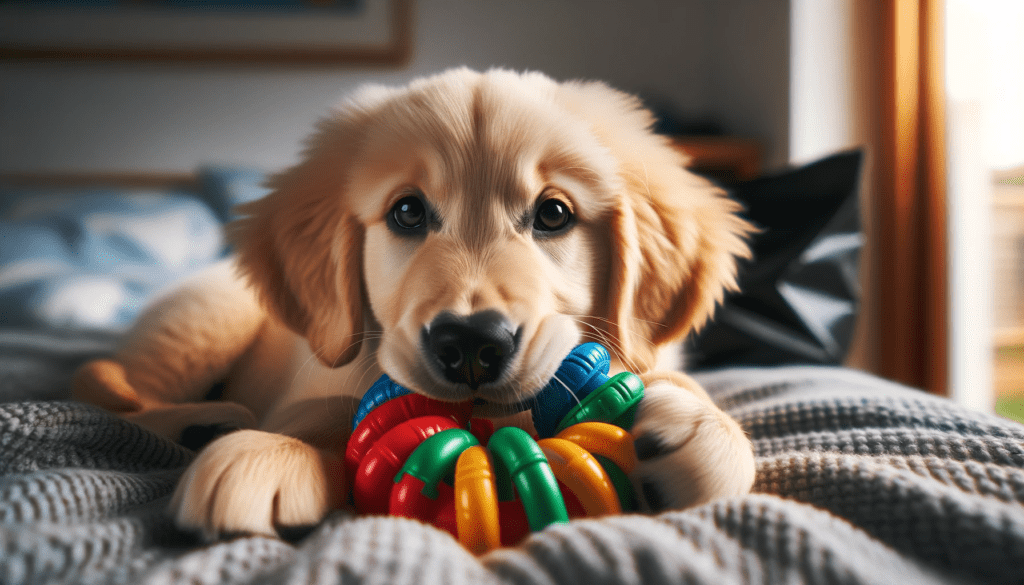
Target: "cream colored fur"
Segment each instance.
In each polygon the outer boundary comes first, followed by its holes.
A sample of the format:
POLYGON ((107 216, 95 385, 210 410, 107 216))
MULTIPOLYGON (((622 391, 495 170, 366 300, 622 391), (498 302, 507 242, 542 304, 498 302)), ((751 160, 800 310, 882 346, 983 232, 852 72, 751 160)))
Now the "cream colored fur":
POLYGON ((640 372, 648 390, 633 432, 644 441, 643 460, 631 478, 652 506, 679 508, 749 491, 755 474, 751 446, 743 432, 692 379, 657 363, 679 353, 675 342, 708 319, 725 291, 735 286, 735 258, 745 256, 749 226, 736 216, 737 207, 707 182, 685 171, 679 155, 648 129, 652 119, 636 99, 599 83, 558 83, 540 74, 456 69, 397 88, 365 87, 320 123, 298 165, 270 179, 271 194, 240 209, 245 217, 230 229, 238 257, 214 267, 151 306, 114 357, 85 365, 76 378, 75 394, 175 440, 188 425, 224 423, 248 429, 222 436, 203 449, 179 482, 170 508, 178 524, 214 538, 227 533, 275 534, 277 527, 316 523, 330 508, 344 503, 339 459, 349 432, 348 423, 359 397, 382 372, 420 393, 448 400, 485 398, 480 414, 501 417, 541 388, 566 353, 583 339, 603 342, 613 353, 616 368, 640 372), (438 378, 421 354, 421 329, 442 311, 465 315, 485 310, 499 311, 521 330, 520 346, 504 377, 477 390, 438 378), (398 236, 385 219, 395 202, 410 193, 422 195, 439 217, 421 237, 398 236), (545 239, 523 224, 539 200, 553 197, 569 206, 576 220, 570 229, 545 239), (225 380, 224 401, 202 401, 211 386, 225 380))

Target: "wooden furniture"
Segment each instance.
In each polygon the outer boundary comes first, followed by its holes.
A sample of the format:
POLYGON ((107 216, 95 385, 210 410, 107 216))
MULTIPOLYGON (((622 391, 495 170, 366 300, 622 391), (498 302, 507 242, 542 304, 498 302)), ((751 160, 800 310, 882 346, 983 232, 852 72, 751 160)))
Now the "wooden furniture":
POLYGON ((712 178, 728 182, 752 179, 760 175, 762 163, 762 148, 758 142, 751 139, 721 136, 677 136, 672 139, 672 143, 675 148, 689 157, 691 162, 687 167, 694 171, 712 178))

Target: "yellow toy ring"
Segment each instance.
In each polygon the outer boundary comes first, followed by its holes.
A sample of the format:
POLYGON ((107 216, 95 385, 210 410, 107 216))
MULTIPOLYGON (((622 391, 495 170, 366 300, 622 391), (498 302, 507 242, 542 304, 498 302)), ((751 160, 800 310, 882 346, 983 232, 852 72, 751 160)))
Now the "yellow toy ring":
POLYGON ((498 501, 494 475, 491 462, 486 449, 480 446, 472 446, 465 450, 457 460, 454 476, 455 509, 458 538, 465 547, 476 554, 482 554, 490 550, 501 546, 498 501))
POLYGON ((612 424, 597 422, 586 422, 573 425, 558 433, 557 438, 564 439, 572 442, 593 454, 604 456, 613 462, 627 475, 633 471, 637 464, 637 458, 632 437, 626 430, 612 424))
POLYGON ((556 438, 549 438, 538 441, 557 479, 576 495, 588 516, 597 516, 621 513, 621 508, 617 494, 610 478, 596 458, 582 447, 568 440, 556 438))

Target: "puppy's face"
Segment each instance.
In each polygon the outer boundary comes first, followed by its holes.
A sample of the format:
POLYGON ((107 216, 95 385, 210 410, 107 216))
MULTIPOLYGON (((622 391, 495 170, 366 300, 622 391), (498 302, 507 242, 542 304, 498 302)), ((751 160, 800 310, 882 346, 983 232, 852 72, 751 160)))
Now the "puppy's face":
POLYGON ((382 113, 392 123, 374 127, 350 176, 355 212, 365 230, 363 270, 369 304, 382 334, 377 358, 385 371, 399 382, 439 398, 461 400, 471 398, 499 405, 519 402, 542 387, 567 352, 577 343, 598 300, 595 285, 608 279, 606 246, 601 245, 618 185, 614 161, 579 121, 567 116, 533 94, 521 95, 519 85, 498 83, 474 85, 455 83, 391 103, 382 113))
POLYGON ((602 342, 630 368, 649 369, 656 347, 703 321, 734 278, 734 256, 746 252, 741 239, 747 226, 735 218, 733 207, 706 184, 684 172, 676 154, 645 130, 650 118, 630 98, 597 84, 560 85, 541 75, 457 70, 395 90, 370 87, 321 126, 301 164, 273 179, 273 194, 243 210, 250 215, 236 229, 242 263, 273 312, 307 339, 322 361, 334 366, 354 358, 363 340, 372 337, 380 366, 400 384, 445 400, 474 399, 501 412, 531 397, 546 383, 570 348, 584 338, 602 342))

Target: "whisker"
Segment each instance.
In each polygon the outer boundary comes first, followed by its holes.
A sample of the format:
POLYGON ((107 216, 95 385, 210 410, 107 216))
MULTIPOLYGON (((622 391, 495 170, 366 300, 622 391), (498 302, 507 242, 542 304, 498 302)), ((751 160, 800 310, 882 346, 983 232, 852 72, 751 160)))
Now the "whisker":
MULTIPOLYGON (((615 322, 610 319, 606 318, 595 315, 570 315, 576 317, 591 319, 602 321, 611 324, 615 322)), ((665 325, 661 323, 655 321, 647 320, 636 317, 632 317, 632 319, 639 322, 648 324, 659 327, 665 327, 665 325)))
MULTIPOLYGON (((310 355, 296 370, 292 382, 293 386, 301 375, 306 375, 306 385, 312 385, 314 381, 314 375, 318 375, 325 377, 329 376, 329 369, 322 369, 315 367, 319 363, 319 359, 326 351, 326 346, 316 347, 310 347, 310 355)), ((371 370, 370 365, 376 360, 375 352, 368 352, 355 363, 351 365, 352 369, 347 376, 344 384, 348 385, 351 378, 354 374, 361 372, 358 379, 359 383, 371 370)), ((356 334, 348 336, 354 338, 359 337, 359 342, 381 338, 380 334, 375 332, 356 334)), ((345 394, 348 392, 332 392, 332 394, 345 394)), ((354 341, 349 347, 358 342, 354 341)), ((327 408, 331 407, 327 402, 327 408)))
POLYGON ((553 380, 559 383, 566 391, 570 395, 577 405, 581 403, 581 401, 578 396, 569 385, 564 382, 557 374, 553 376, 553 380))
POLYGON ((319 358, 326 350, 325 348, 315 349, 311 347, 311 352, 309 357, 297 368, 290 385, 294 386, 300 375, 305 371, 307 372, 307 381, 308 383, 313 370, 312 364, 319 363, 319 358))
MULTIPOLYGON (((611 346, 610 348, 619 351, 623 351, 622 341, 611 333, 591 323, 585 318, 570 316, 573 320, 591 331, 593 335, 597 337, 597 342, 611 346)), ((583 331, 584 335, 591 335, 587 331, 583 331)))
MULTIPOLYGON (((363 381, 373 369, 373 365, 376 361, 376 351, 369 351, 364 355, 350 365, 350 370, 342 383, 345 388, 340 392, 336 392, 333 394, 352 394, 349 388, 356 388, 356 394, 355 395, 358 399, 370 386, 363 381), (357 379, 354 386, 351 385, 353 376, 357 379)), ((380 334, 374 333, 364 335, 363 340, 371 340, 379 338, 380 334)), ((325 406, 330 410, 330 402, 328 401, 325 406)))
MULTIPOLYGON (((369 381, 366 379, 374 369, 374 366, 377 362, 377 351, 373 350, 368 352, 353 365, 353 370, 348 375, 345 380, 345 385, 350 386, 353 376, 357 374, 354 386, 357 390, 357 395, 360 396, 368 390, 370 386, 375 380, 369 381)), ((375 334, 369 337, 371 339, 383 339, 383 334, 375 334)))
POLYGON ((595 341, 607 347, 614 357, 617 357, 629 371, 637 372, 641 371, 639 365, 626 354, 621 340, 614 336, 609 332, 602 329, 576 316, 570 316, 576 322, 581 325, 589 331, 584 331, 583 335, 596 337, 595 341))

